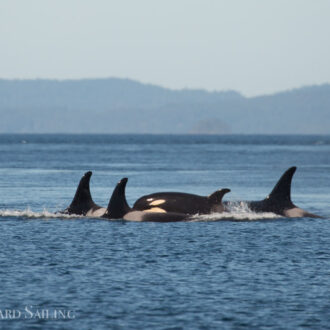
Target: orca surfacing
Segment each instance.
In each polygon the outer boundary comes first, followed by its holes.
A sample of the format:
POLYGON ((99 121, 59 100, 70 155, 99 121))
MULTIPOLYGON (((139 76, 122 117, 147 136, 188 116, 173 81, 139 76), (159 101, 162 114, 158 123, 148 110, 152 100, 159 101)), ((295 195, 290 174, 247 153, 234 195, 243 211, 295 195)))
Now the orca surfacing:
POLYGON ((201 214, 220 213, 224 211, 224 206, 222 203, 223 196, 231 190, 226 188, 225 188, 217 191, 208 196, 201 196, 193 194, 177 192, 163 192, 155 193, 143 196, 136 201, 133 207, 134 209, 142 211, 149 211, 156 210, 162 212, 177 212, 190 215, 201 214))
MULTIPOLYGON (((134 209, 141 210, 149 210, 159 209, 165 212, 179 212, 187 214, 206 214, 215 212, 230 211, 230 202, 221 202, 224 194, 230 191, 229 189, 222 189, 206 197, 191 194, 172 192, 162 192, 144 196, 137 200, 134 205, 134 209)), ((306 211, 296 206, 291 199, 291 185, 293 176, 297 168, 292 166, 283 174, 269 195, 264 200, 258 201, 244 201, 253 212, 260 213, 268 212, 291 218, 305 217, 316 218, 321 218, 320 216, 306 211)))
MULTIPOLYGON (((294 205, 291 199, 291 185, 293 176, 297 168, 294 166, 285 171, 274 187, 270 194, 263 200, 259 201, 245 201, 249 208, 254 212, 258 213, 265 212, 269 212, 273 213, 290 218, 308 217, 311 218, 322 218, 315 214, 310 213, 294 205)), ((227 210, 230 202, 225 202, 227 210)))
POLYGON ((122 219, 132 221, 167 222, 174 222, 188 220, 189 216, 185 214, 177 212, 156 212, 140 211, 130 207, 127 202, 125 194, 125 190, 128 179, 124 178, 119 181, 114 190, 111 197, 108 205, 107 210, 103 216, 104 218, 113 219, 122 219))
MULTIPOLYGON (((231 190, 226 188, 216 191, 208 197, 185 193, 175 192, 161 192, 143 196, 137 200, 132 209, 127 203, 125 194, 125 190, 128 179, 124 178, 116 185, 109 202, 107 209, 95 204, 91 196, 90 189, 90 179, 93 173, 88 170, 81 179, 78 186, 74 197, 69 207, 65 209, 62 213, 106 218, 111 219, 123 219, 133 221, 145 221, 166 222, 181 221, 188 220, 192 215, 201 214, 219 213, 225 211, 230 212, 230 202, 222 202, 223 196, 231 190)), ((297 168, 292 166, 283 174, 271 192, 265 199, 258 201, 244 201, 253 212, 260 213, 269 212, 291 218, 307 217, 314 218, 323 218, 315 214, 306 211, 296 206, 291 199, 291 185, 293 176, 297 168)))

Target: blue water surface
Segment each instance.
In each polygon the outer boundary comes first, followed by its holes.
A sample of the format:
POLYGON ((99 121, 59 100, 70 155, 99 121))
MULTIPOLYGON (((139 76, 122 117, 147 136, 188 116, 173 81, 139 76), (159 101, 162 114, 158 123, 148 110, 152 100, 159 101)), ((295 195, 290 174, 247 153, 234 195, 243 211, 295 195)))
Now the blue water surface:
POLYGON ((330 327, 330 136, 189 136, 125 135, 23 135, 0 135, 0 265, 0 328, 7 329, 218 329, 325 329, 330 327), (94 200, 99 205, 106 206, 115 184, 123 177, 128 177, 127 198, 130 204, 143 195, 158 191, 180 191, 207 195, 220 188, 228 187, 232 191, 224 198, 231 201, 263 199, 271 190, 282 173, 291 166, 299 167, 293 179, 292 196, 294 203, 311 212, 323 215, 323 219, 271 217, 260 218, 250 214, 243 215, 244 222, 213 217, 191 222, 171 223, 150 223, 115 221, 85 218, 59 218, 53 213, 66 207, 71 201, 80 178, 86 170, 92 170, 91 189, 94 200))

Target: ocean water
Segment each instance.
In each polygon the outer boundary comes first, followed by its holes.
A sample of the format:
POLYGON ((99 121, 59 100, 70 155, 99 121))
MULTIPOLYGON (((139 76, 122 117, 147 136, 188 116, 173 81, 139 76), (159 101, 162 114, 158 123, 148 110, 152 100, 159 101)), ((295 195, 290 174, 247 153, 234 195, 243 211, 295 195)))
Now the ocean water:
POLYGON ((0 328, 7 329, 226 329, 327 329, 330 325, 330 136, 183 136, 129 135, 0 135, 0 281, 0 328), (92 169, 91 190, 95 203, 106 207, 115 184, 123 177, 128 177, 127 198, 130 204, 143 195, 159 191, 179 191, 207 195, 220 188, 232 189, 223 199, 234 202, 231 215, 216 214, 195 218, 191 221, 178 223, 146 223, 104 220, 80 217, 60 217, 54 212, 65 208, 71 202, 81 175, 92 169), (298 166, 292 185, 292 200, 298 206, 325 217, 321 219, 300 218, 291 219, 269 214, 255 214, 242 205, 236 205, 235 200, 262 200, 271 190, 284 171, 291 166, 298 166))

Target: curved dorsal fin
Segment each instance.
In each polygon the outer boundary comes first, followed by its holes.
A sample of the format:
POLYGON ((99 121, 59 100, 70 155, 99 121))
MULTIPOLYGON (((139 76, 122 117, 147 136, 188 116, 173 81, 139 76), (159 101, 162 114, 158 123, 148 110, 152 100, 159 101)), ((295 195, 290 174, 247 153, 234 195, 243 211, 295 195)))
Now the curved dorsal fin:
POLYGON ((93 207, 95 206, 95 204, 91 196, 90 189, 90 179, 92 175, 92 171, 87 171, 81 179, 78 186, 74 197, 70 205, 67 210, 71 213, 80 214, 84 214, 93 207))
POLYGON ((209 194, 208 198, 212 203, 221 203, 222 201, 223 196, 227 193, 231 191, 229 190, 231 189, 225 188, 218 190, 214 192, 210 195, 209 194))
POLYGON ((111 197, 107 208, 106 217, 109 218, 114 219, 118 219, 123 218, 123 216, 131 210, 126 200, 125 192, 125 188, 128 180, 127 178, 124 178, 119 181, 114 190, 111 197))
POLYGON ((291 167, 283 174, 267 198, 270 201, 276 201, 278 203, 284 204, 289 206, 293 205, 292 201, 291 200, 291 184, 293 176, 297 168, 295 167, 291 167))

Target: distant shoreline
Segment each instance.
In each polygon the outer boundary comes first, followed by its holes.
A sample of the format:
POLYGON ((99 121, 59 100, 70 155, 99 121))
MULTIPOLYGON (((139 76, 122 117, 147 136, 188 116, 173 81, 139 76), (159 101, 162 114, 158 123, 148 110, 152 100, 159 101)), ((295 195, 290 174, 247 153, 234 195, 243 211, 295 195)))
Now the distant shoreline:
POLYGON ((232 90, 211 92, 204 90, 185 89, 179 90, 169 89, 128 79, 106 78, 100 79, 66 80, 8 80, 0 79, 0 133, 27 133, 78 134, 121 134, 199 134, 203 135, 254 134, 271 134, 300 135, 330 134, 330 84, 318 85, 294 89, 273 94, 250 97, 245 97, 238 92, 232 90))

